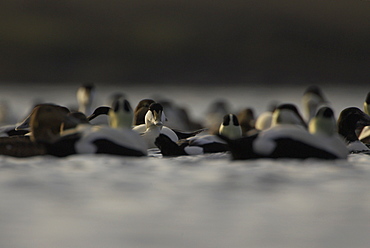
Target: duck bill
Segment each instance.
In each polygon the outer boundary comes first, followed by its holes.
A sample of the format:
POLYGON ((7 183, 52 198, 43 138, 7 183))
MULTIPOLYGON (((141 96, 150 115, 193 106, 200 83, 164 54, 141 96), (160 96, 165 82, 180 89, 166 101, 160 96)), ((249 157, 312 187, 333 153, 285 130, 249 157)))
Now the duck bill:
POLYGON ((154 125, 161 127, 163 126, 162 117, 162 113, 160 112, 154 112, 154 117, 153 115, 154 119, 154 125))
POLYGON ((163 123, 161 122, 155 122, 154 125, 159 127, 163 127, 163 123))

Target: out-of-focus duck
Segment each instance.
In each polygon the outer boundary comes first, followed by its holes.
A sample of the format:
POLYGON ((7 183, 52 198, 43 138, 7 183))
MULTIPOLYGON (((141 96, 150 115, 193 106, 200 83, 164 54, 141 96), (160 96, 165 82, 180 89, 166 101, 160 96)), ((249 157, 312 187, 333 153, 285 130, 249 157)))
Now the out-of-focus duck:
POLYGON ((87 115, 91 114, 93 102, 95 97, 95 85, 91 83, 85 83, 79 87, 76 94, 78 105, 78 111, 83 113, 86 115, 87 115))
POLYGON ((342 111, 337 121, 338 129, 338 133, 343 136, 347 144, 349 151, 353 153, 365 152, 369 152, 370 150, 365 144, 360 141, 356 134, 356 128, 360 126, 370 126, 370 117, 358 108, 356 107, 350 107, 343 110, 342 111))
POLYGON ((312 85, 307 88, 304 93, 302 99, 302 104, 305 117, 308 122, 314 117, 317 111, 320 106, 328 103, 325 96, 324 95, 322 90, 319 86, 315 85, 312 85))
POLYGON ((204 123, 205 129, 206 127, 209 133, 210 134, 214 134, 214 135, 218 134, 219 127, 220 123, 225 115, 233 112, 231 110, 230 103, 225 99, 216 99, 209 105, 205 115, 204 123))
MULTIPOLYGON (((369 145, 370 143, 370 126, 358 126, 356 129, 356 133, 360 141, 365 144, 369 145)), ((369 115, 370 115, 370 91, 367 95, 363 105, 363 109, 366 114, 369 115)))
POLYGON ((271 127, 272 117, 273 112, 274 112, 278 105, 279 104, 275 101, 272 101, 269 105, 266 111, 259 114, 255 122, 255 129, 259 131, 265 130, 271 127))
POLYGON ((308 127, 302 116, 295 105, 290 103, 285 103, 278 106, 277 106, 273 113, 271 123, 271 127, 281 124, 288 124, 297 125, 306 129, 308 128, 308 127))
POLYGON ((238 113, 237 117, 239 121, 240 125, 242 129, 242 135, 245 136, 253 134, 255 131, 255 117, 254 110, 251 108, 244 108, 238 113))
POLYGON ((155 103, 155 101, 151 99, 142 99, 137 105, 135 108, 134 113, 134 121, 133 125, 138 125, 145 124, 145 116, 147 113, 149 109, 149 106, 153 103, 155 103))

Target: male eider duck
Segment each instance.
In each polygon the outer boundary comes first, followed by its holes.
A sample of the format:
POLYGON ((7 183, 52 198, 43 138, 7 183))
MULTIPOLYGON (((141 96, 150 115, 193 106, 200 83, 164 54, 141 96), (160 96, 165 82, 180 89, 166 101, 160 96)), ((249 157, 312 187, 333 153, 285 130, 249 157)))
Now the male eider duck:
MULTIPOLYGON (((277 123, 276 125, 255 135, 233 140, 220 136, 228 142, 233 159, 238 160, 245 159, 268 158, 288 158, 305 159, 309 158, 332 159, 346 159, 348 151, 334 147, 331 140, 326 138, 332 133, 333 127, 327 126, 320 126, 313 130, 321 130, 326 132, 327 136, 317 135, 321 132, 317 132, 315 136, 301 126, 296 124, 281 124, 277 123)), ((330 111, 324 114, 317 115, 316 118, 334 118, 330 111)), ((317 121, 311 125, 323 125, 323 123, 335 125, 335 123, 331 121, 327 122, 317 121)), ((280 119, 287 115, 289 109, 285 109, 285 112, 276 112, 276 114, 281 114, 284 116, 276 116, 280 119)), ((290 114, 294 115, 295 111, 291 109, 292 113, 290 114)), ((300 120, 297 116, 295 119, 300 120)))
POLYGON ((278 106, 277 106, 272 115, 271 125, 272 127, 281 124, 288 124, 297 125, 306 129, 308 128, 306 123, 299 112, 297 108, 294 104, 289 103, 285 103, 278 106))
POLYGON ((370 117, 358 108, 356 107, 350 107, 345 109, 341 112, 337 122, 338 128, 338 133, 343 136, 347 144, 349 151, 353 153, 365 152, 369 152, 370 150, 365 144, 361 142, 357 136, 355 131, 358 126, 370 126, 370 117))
POLYGON ((163 130, 163 123, 166 119, 163 109, 162 105, 158 103, 152 103, 149 108, 145 116, 145 123, 134 127, 133 130, 137 132, 142 135, 147 144, 147 148, 156 148, 155 141, 159 134, 165 132, 164 134, 169 137, 172 141, 177 142, 178 138, 176 134, 170 129, 163 130))
MULTIPOLYGON (((156 140, 155 143, 160 150, 163 156, 170 156, 193 155, 197 155, 207 153, 211 153, 224 152, 229 150, 226 142, 215 135, 205 135, 192 137, 187 139, 178 141, 177 143, 173 141, 165 135, 161 134, 156 140)), ((242 131, 236 116, 232 114, 224 115, 223 121, 219 128, 219 134, 226 137, 230 139, 234 139, 242 137, 242 131)))
MULTIPOLYGON (((156 103, 154 100, 150 99, 144 99, 139 102, 134 111, 134 126, 136 130, 140 132, 144 132, 145 130, 145 117, 149 109, 149 107, 152 103, 156 103)), ((194 136, 206 130, 200 126, 193 125, 200 129, 198 129, 194 131, 188 131, 178 130, 174 128, 172 128, 168 126, 163 126, 163 132, 167 133, 167 135, 173 135, 173 131, 176 135, 178 140, 179 139, 183 139, 194 136)), ((183 122, 184 120, 187 124, 189 122, 188 117, 184 115, 183 122)), ((159 103, 162 107, 163 108, 163 112, 166 113, 165 109, 161 103, 159 103)), ((166 114, 165 120, 166 124, 168 121, 167 115, 166 114)), ((185 111, 183 113, 186 115, 185 111)))

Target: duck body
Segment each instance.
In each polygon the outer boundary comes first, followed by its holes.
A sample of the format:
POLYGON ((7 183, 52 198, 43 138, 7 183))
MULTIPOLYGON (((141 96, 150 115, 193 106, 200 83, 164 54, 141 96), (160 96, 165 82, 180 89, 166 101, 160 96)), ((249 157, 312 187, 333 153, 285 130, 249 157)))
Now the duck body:
POLYGON ((312 85, 307 88, 304 93, 302 99, 302 104, 303 106, 306 119, 309 121, 314 117, 317 111, 321 105, 328 103, 324 94, 322 90, 319 86, 315 85, 312 85))
MULTIPOLYGON (((163 156, 193 155, 197 155, 201 154, 210 153, 224 152, 229 150, 228 145, 226 142, 216 135, 210 135, 204 135, 196 136, 181 140, 176 143, 166 136, 165 135, 161 135, 156 139, 155 143, 157 147, 161 150, 163 156)), ((236 116, 232 114, 224 115, 223 121, 219 128, 219 133, 231 139, 241 137, 242 131, 236 116)))
POLYGON ((305 159, 309 158, 330 159, 343 159, 347 158, 348 152, 345 142, 339 136, 336 131, 336 124, 333 111, 327 107, 320 109, 315 117, 310 123, 308 131, 305 125, 302 125, 298 112, 291 106, 281 105, 274 113, 274 125, 270 128, 254 135, 233 140, 223 137, 229 144, 233 159, 237 160, 242 159, 271 158, 288 158, 305 159))
POLYGON ((138 134, 129 129, 125 130, 116 129, 106 126, 95 126, 84 124, 80 124, 75 129, 64 132, 58 140, 52 143, 46 145, 48 154, 60 157, 62 157, 74 154, 102 154, 100 153, 127 156, 146 156, 147 154, 146 146, 144 142, 138 134))
POLYGON ((35 142, 30 141, 30 136, 10 136, 8 137, 0 137, 0 154, 3 155, 22 158, 42 155, 46 155, 47 153, 46 147, 42 144, 35 142))
POLYGON ((286 124, 284 125, 278 125, 254 135, 234 140, 227 140, 232 154, 233 159, 238 160, 245 159, 268 158, 288 158, 305 159, 309 158, 330 159, 346 159, 348 151, 344 150, 338 151, 332 146, 332 138, 318 137, 311 134, 301 127, 296 125, 286 124))
POLYGON ((198 155, 202 154, 211 153, 224 152, 229 150, 228 145, 224 140, 215 135, 211 135, 197 136, 183 140, 181 140, 177 143, 173 141, 167 136, 163 134, 161 134, 156 138, 155 145, 160 149, 163 156, 170 156, 193 155, 198 155))

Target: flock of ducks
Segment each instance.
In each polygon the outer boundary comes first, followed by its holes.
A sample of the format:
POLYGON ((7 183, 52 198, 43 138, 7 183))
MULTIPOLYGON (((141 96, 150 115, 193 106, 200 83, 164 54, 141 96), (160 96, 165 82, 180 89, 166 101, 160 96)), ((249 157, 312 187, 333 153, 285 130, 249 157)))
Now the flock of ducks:
POLYGON ((355 107, 350 107, 343 110, 337 119, 319 87, 311 86, 304 93, 302 99, 306 115, 304 119, 296 106, 289 103, 275 104, 267 111, 255 118, 253 109, 249 108, 244 109, 237 114, 227 113, 223 102, 216 102, 207 116, 204 126, 191 120, 184 109, 177 108, 167 101, 157 102, 151 99, 142 99, 133 110, 128 100, 121 94, 113 95, 111 106, 101 106, 92 111, 92 102, 95 92, 94 85, 83 85, 77 90, 78 110, 72 111, 66 107, 48 103, 37 104, 22 123, 0 127, 0 154, 17 157, 26 157, 44 155, 63 157, 75 154, 109 154, 139 157, 148 156, 148 149, 158 148, 163 156, 176 156, 197 155, 207 153, 230 152, 232 159, 283 158, 293 158, 346 159, 349 153, 370 153, 368 146, 370 142, 370 92, 366 98, 363 111, 355 107), (107 116, 108 124, 92 124, 93 120, 100 116, 107 116), (170 117, 166 116, 167 110, 173 120, 177 120, 177 124, 169 121, 170 117), (183 127, 184 131, 172 127, 183 127))

